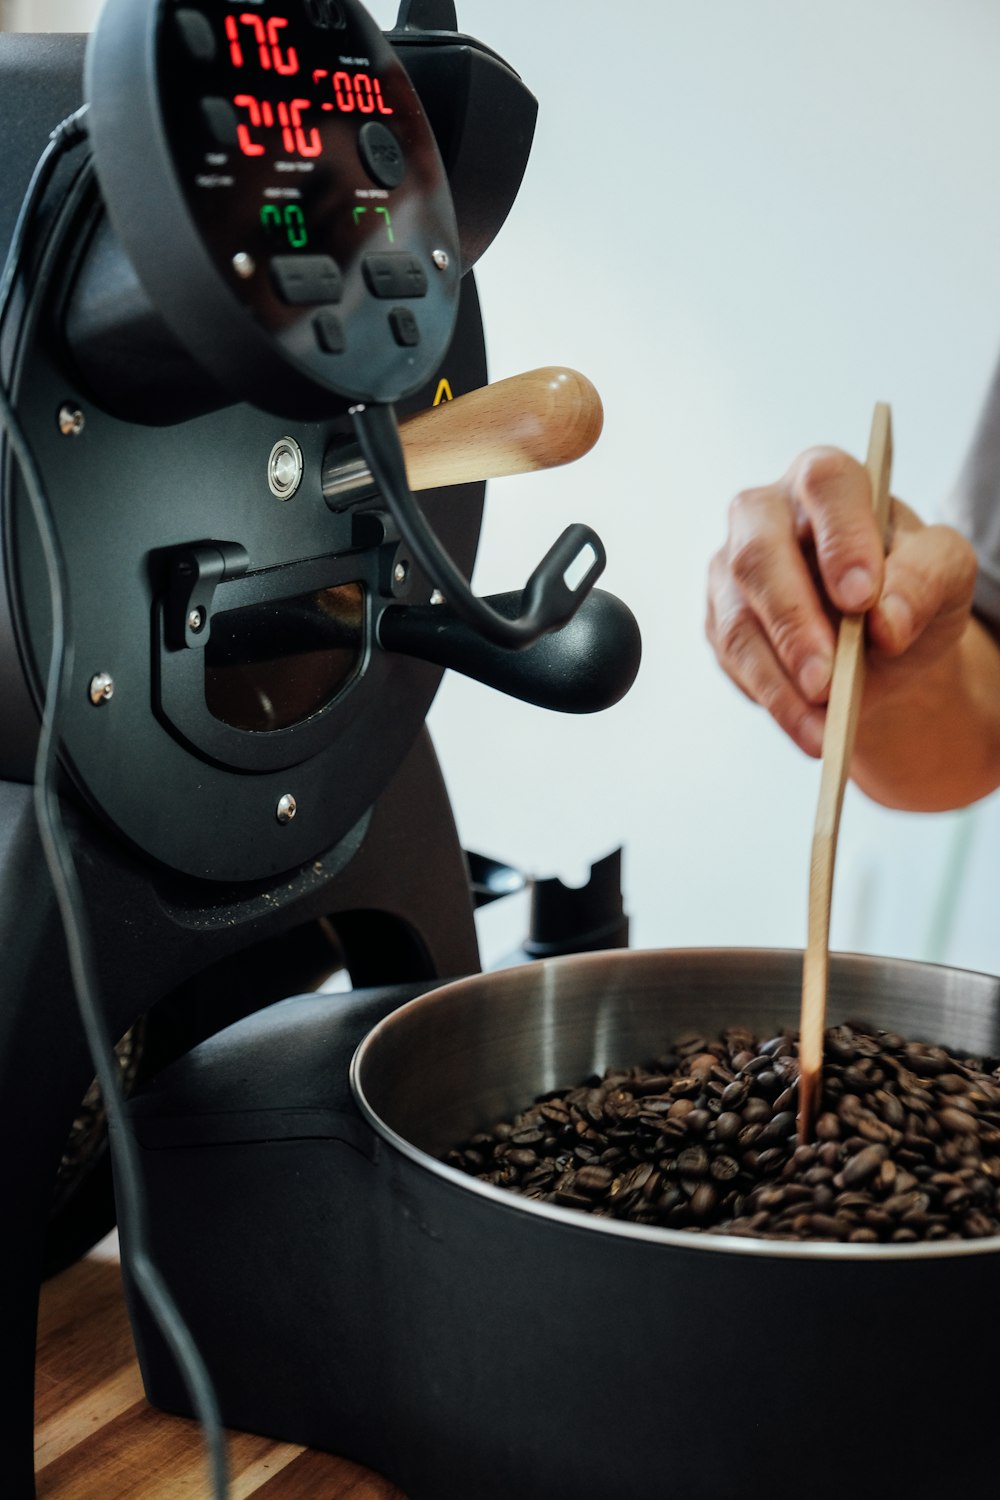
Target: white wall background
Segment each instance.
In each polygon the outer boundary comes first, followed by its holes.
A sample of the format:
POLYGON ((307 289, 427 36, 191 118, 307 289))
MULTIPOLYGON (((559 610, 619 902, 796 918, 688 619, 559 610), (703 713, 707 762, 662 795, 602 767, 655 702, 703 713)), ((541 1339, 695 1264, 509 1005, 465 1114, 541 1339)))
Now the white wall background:
MULTIPOLYGON (((444 684, 430 719, 466 844, 538 874, 581 880, 592 861, 622 843, 635 945, 803 945, 807 872, 819 767, 801 756, 723 679, 702 637, 707 559, 723 537, 727 500, 738 488, 775 477, 803 445, 832 441, 863 455, 873 402, 893 404, 896 490, 928 518, 936 513, 958 468, 1000 340, 1000 88, 1000 9, 984 0, 622 0, 614 8, 596 0, 459 0, 460 24, 508 58, 540 100, 538 132, 524 187, 505 228, 479 268, 493 378, 556 362, 585 371, 605 398, 606 430, 595 452, 568 470, 492 483, 476 585, 483 593, 516 586, 567 521, 587 519, 603 534, 610 560, 603 584, 630 602, 644 630, 645 659, 637 684, 622 705, 592 720, 550 716, 454 677, 444 684)), ((1000 970, 1000 812, 993 798, 970 814, 925 818, 889 813, 848 792, 832 925, 835 945, 1000 970)), ((6 0, 7 24, 86 28, 97 6, 64 0, 6 0)), ((494 962, 521 938, 525 909, 502 902, 483 913, 484 960, 494 962)), ((377 21, 391 25, 395 0, 370 0, 377 21)))

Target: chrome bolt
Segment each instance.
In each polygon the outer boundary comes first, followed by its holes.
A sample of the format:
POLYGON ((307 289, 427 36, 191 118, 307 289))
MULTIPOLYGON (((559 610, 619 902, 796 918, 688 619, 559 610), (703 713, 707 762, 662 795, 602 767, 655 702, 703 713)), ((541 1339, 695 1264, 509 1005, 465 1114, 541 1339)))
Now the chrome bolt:
POLYGON ((239 252, 233 256, 232 263, 235 273, 242 279, 248 279, 253 276, 256 270, 256 264, 252 256, 245 252, 239 252))
POLYGON ((439 248, 432 251, 431 257, 434 265, 438 270, 443 271, 448 268, 450 262, 450 258, 447 251, 439 248))
POLYGON ((98 707, 111 700, 114 693, 114 683, 112 677, 106 672, 99 672, 92 677, 89 686, 89 696, 93 705, 98 707))
POLYGON ((294 818, 297 811, 297 804, 293 795, 285 793, 279 800, 276 809, 276 816, 279 823, 288 825, 294 818))
POLYGON ((431 605, 440 605, 445 603, 445 596, 439 589, 435 588, 432 593, 429 601, 431 605))
POLYGON ((197 632, 201 630, 205 623, 205 616, 203 611, 199 608, 194 608, 189 613, 187 617, 187 626, 193 632, 197 632))
POLYGON ((401 585, 406 581, 408 574, 408 565, 405 561, 396 562, 393 572, 393 582, 397 585, 401 585))
POLYGON ((304 466, 302 452, 295 440, 287 436, 279 439, 274 445, 269 456, 267 466, 267 481, 272 494, 284 501, 289 500, 297 490, 301 481, 304 466))
POLYGON ((67 402, 60 407, 57 420, 60 433, 65 436, 77 436, 84 430, 85 422, 85 416, 82 410, 67 402))

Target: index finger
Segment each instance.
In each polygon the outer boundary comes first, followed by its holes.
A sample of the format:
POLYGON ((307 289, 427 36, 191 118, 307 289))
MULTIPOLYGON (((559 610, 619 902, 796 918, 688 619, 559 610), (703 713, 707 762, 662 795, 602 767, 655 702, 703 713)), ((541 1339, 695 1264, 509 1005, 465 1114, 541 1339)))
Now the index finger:
POLYGON ((880 595, 884 568, 884 551, 872 510, 871 486, 866 468, 847 453, 833 448, 814 448, 801 455, 787 472, 783 484, 802 521, 813 537, 817 565, 824 590, 834 606, 843 612, 856 613, 869 609, 880 595))

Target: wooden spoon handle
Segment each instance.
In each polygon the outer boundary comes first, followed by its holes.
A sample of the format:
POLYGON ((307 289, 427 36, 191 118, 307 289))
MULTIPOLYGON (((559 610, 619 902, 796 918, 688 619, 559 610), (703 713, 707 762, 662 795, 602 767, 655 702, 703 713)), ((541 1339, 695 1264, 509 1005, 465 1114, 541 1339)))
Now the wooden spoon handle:
MULTIPOLYGON (((410 488, 414 491, 475 482, 564 465, 586 454, 599 438, 603 423, 603 407, 597 391, 585 376, 567 368, 545 367, 502 380, 415 414, 400 423, 400 435, 410 488)), ((355 444, 332 447, 324 460, 322 483, 325 498, 333 510, 345 509, 374 492, 370 474, 355 444)))
MULTIPOLYGON (((844 792, 851 762, 864 681, 864 615, 844 615, 839 626, 823 742, 821 779, 811 852, 807 944, 804 956, 799 1058, 800 1062, 798 1139, 801 1144, 811 1140, 820 1099, 829 965, 829 933, 835 858, 844 792)), ((866 465, 870 481, 874 513, 879 535, 884 539, 890 508, 890 475, 892 455, 891 412, 887 404, 878 403, 874 411, 866 465)))

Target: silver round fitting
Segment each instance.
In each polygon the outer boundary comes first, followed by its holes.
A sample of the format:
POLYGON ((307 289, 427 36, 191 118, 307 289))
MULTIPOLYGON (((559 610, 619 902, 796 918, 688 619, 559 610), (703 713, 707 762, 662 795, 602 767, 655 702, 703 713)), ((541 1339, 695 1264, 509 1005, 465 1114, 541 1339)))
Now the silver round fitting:
POLYGON ((89 684, 89 697, 93 705, 99 707, 111 700, 114 694, 114 683, 112 677, 106 672, 99 672, 92 677, 89 684))
POLYGON ((248 279, 254 275, 256 270, 256 264, 252 256, 245 252, 238 252, 233 256, 232 263, 235 273, 242 279, 248 279))
POLYGON ((301 481, 304 465, 301 450, 295 440, 287 436, 279 439, 274 445, 269 456, 267 467, 267 481, 272 494, 283 501, 287 501, 294 495, 301 481))
POLYGON ((445 597, 439 588, 435 588, 432 592, 429 601, 431 605, 440 605, 445 603, 445 597))
POLYGON ((297 808, 296 799, 290 794, 284 794, 277 803, 276 814, 277 819, 280 824, 288 824, 296 817, 297 808))
POLYGON ((406 580, 408 576, 408 564, 404 561, 400 561, 395 564, 393 571, 393 582, 397 585, 402 585, 406 580))
POLYGON ((82 410, 67 402, 60 407, 57 420, 60 433, 65 436, 78 436, 85 428, 85 416, 82 410))
POLYGON ((433 263, 438 270, 443 271, 447 269, 450 263, 450 258, 447 251, 439 248, 433 250, 431 256, 433 263))
POLYGON ((189 613, 187 617, 187 626, 191 631, 196 633, 202 629, 205 623, 205 616, 203 611, 199 608, 194 608, 189 613))

